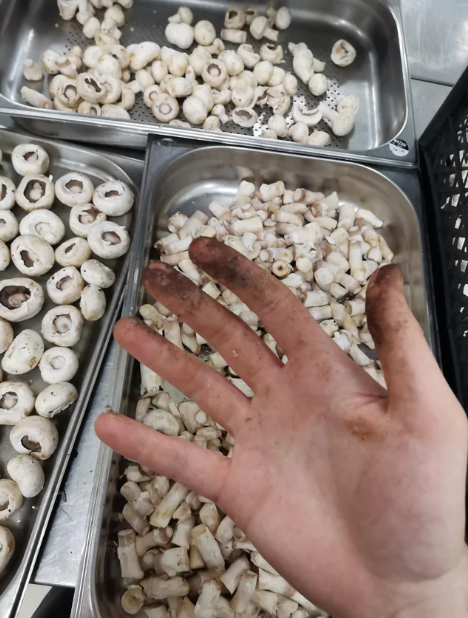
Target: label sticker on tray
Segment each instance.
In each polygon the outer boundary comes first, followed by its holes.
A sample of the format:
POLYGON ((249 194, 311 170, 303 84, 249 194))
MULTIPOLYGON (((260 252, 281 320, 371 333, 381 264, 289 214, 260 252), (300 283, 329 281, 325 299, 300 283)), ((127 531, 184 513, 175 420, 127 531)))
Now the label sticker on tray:
POLYGON ((409 148, 408 144, 405 140, 399 139, 395 139, 390 142, 389 146, 392 153, 396 156, 401 157, 406 157, 409 153, 409 148))

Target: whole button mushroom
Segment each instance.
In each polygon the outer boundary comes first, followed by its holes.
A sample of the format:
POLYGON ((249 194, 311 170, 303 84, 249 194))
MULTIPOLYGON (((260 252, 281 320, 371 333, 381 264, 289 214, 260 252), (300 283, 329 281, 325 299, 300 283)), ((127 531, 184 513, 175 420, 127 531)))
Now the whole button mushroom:
POLYGON ((194 28, 194 36, 195 40, 199 45, 204 46, 208 46, 212 44, 216 38, 216 31, 212 23, 206 20, 202 20, 197 23, 194 28))
POLYGON ((69 305, 80 299, 84 286, 83 278, 75 267, 67 267, 60 270, 51 277, 47 283, 47 291, 50 298, 53 302, 59 305, 69 305))
POLYGON ((20 454, 31 455, 34 459, 45 460, 51 457, 57 448, 59 439, 58 431, 51 421, 40 416, 31 416, 20 421, 10 432, 10 441, 16 452, 20 454))
POLYGON ((17 483, 15 481, 7 479, 0 479, 0 521, 7 520, 20 509, 23 504, 23 497, 17 483))
POLYGON ((14 537, 11 531, 7 528, 3 526, 0 526, 0 576, 4 572, 14 553, 15 549, 15 542, 14 537))
POLYGON ((99 223, 95 223, 90 230, 88 237, 88 243, 94 253, 104 259, 113 259, 121 257, 128 252, 130 245, 130 238, 127 230, 123 227, 109 221, 99 223))
POLYGON ((10 210, 15 204, 15 197, 16 187, 14 183, 8 178, 4 176, 0 176, 0 210, 10 210))
MULTIPOLYGON (((101 82, 100 78, 95 75, 91 75, 90 73, 82 73, 78 75, 76 82, 77 91, 81 98, 87 102, 93 104, 98 104, 101 100, 105 93, 104 85, 101 82)), ((98 53, 100 58, 101 52, 100 47, 98 53)), ((97 65, 98 60, 96 62, 97 65)))
POLYGON ((55 196, 54 184, 51 179, 45 176, 29 174, 24 177, 17 189, 16 194, 16 201, 19 206, 28 212, 40 209, 50 209, 53 204, 55 196))
POLYGON ((2 367, 5 372, 14 375, 21 375, 29 372, 35 368, 39 363, 44 353, 44 344, 39 334, 33 330, 27 329, 22 332, 15 338, 2 359, 2 367))
POLYGON ((177 118, 180 111, 178 100, 166 93, 162 93, 153 98, 152 111, 156 119, 160 122, 167 123, 177 118))
POLYGON ((13 341, 14 337, 14 332, 12 326, 4 319, 0 317, 0 354, 2 354, 6 351, 13 341))
POLYGON ((34 276, 40 276, 45 274, 51 270, 54 265, 55 260, 54 251, 49 243, 36 236, 30 235, 21 235, 14 240, 11 246, 11 255, 13 262, 18 270, 25 275, 34 276))
POLYGON ((17 484, 21 493, 24 498, 35 498, 42 490, 45 483, 45 476, 41 465, 38 460, 28 455, 17 455, 8 461, 7 466, 7 471, 9 475, 17 484))
POLYGON ((55 214, 49 210, 44 209, 40 209, 32 212, 25 216, 21 221, 19 229, 22 235, 31 235, 36 236, 52 245, 58 244, 62 240, 65 235, 65 226, 60 218, 55 214))
POLYGON ((34 408, 35 402, 35 398, 34 394, 27 384, 19 382, 2 382, 0 385, 0 425, 15 425, 21 420, 31 414, 34 408))
POLYGON ((72 347, 78 343, 80 339, 83 325, 83 316, 77 308, 71 305, 66 305, 53 308, 47 312, 42 321, 41 331, 45 340, 60 347, 72 347))
POLYGON ((57 263, 64 267, 73 266, 78 268, 91 257, 91 250, 88 243, 84 238, 76 237, 65 242, 56 249, 55 256, 57 263))
POLYGON ((87 204, 76 206, 71 209, 69 223, 73 233, 82 238, 87 238, 92 225, 108 220, 105 214, 100 212, 93 204, 87 202, 87 204))
POLYGON ((17 236, 19 229, 18 221, 15 216, 10 210, 5 210, 0 212, 0 240, 7 242, 11 241, 17 236))
POLYGON ((55 186, 55 193, 60 202, 69 207, 72 207, 89 203, 92 199, 94 190, 94 186, 90 179, 85 175, 80 173, 73 172, 65 175, 58 179, 55 186))
POLYGON ((80 308, 85 319, 89 321, 98 321, 104 315, 106 308, 106 298, 104 292, 98 287, 94 285, 88 285, 83 291, 81 298, 80 308))
MULTIPOLYGON (((86 283, 105 289, 109 288, 114 284, 116 277, 114 272, 109 268, 97 260, 89 260, 83 264, 81 268, 81 274, 86 283)), ((0 333, 1 331, 1 324, 0 326, 0 333)))
POLYGON ((67 382, 73 379, 77 372, 79 367, 79 363, 75 353, 68 348, 55 347, 46 351, 43 356, 39 365, 42 378, 47 384, 56 384, 60 382, 67 382))
POLYGON ((331 59, 337 66, 342 67, 346 67, 350 65, 355 60, 356 56, 356 50, 347 40, 341 39, 335 43, 332 50, 331 59))
POLYGON ((5 271, 8 266, 10 263, 10 251, 7 245, 1 239, 0 241, 0 272, 5 271))
POLYGON ((49 386, 39 394, 36 400, 36 412, 42 417, 50 419, 61 413, 75 402, 78 396, 78 393, 76 389, 72 384, 65 382, 60 382, 49 386))
POLYGON ((42 288, 39 284, 32 280, 27 278, 15 278, 7 280, 0 281, 0 317, 10 322, 20 322, 35 316, 41 311, 44 303, 44 293, 42 288))
POLYGON ((93 198, 93 202, 97 209, 108 216, 118 217, 125 214, 132 209, 134 202, 134 195, 129 186, 121 181, 109 181, 98 186, 94 192, 93 198))
POLYGON ((166 38, 171 45, 175 45, 182 49, 189 49, 193 43, 195 35, 194 29, 191 25, 184 23, 169 23, 166 28, 165 33, 166 38))
POLYGON ((22 176, 44 174, 46 173, 49 167, 49 157, 46 151, 41 146, 33 144, 20 144, 13 149, 11 156, 12 165, 17 173, 22 176))

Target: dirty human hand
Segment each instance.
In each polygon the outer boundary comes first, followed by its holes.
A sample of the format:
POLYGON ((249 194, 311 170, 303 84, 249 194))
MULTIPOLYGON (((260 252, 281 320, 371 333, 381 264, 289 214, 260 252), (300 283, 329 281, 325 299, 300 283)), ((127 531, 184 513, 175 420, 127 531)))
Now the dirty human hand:
POLYGON ((126 318, 116 325, 115 336, 119 344, 195 402, 236 438, 232 460, 179 438, 166 436, 130 419, 113 414, 101 415, 95 427, 100 438, 115 450, 213 500, 241 528, 263 556, 301 593, 337 618, 455 618, 468 616, 468 559, 464 538, 465 510, 464 506, 468 432, 465 415, 441 374, 419 326, 403 298, 401 271, 395 266, 386 266, 373 275, 367 294, 368 321, 385 374, 388 392, 341 351, 283 284, 233 250, 213 240, 201 238, 192 243, 189 256, 199 267, 231 290, 256 313, 289 359, 285 366, 249 327, 167 264, 152 263, 144 273, 144 285, 150 293, 210 343, 255 393, 251 400, 209 366, 176 347, 136 319, 126 318))

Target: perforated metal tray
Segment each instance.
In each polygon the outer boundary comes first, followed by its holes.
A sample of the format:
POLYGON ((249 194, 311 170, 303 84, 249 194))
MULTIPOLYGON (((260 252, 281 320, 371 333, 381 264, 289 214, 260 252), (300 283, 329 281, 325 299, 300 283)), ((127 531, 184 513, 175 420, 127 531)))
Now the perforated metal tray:
MULTIPOLYGON (((292 58, 287 49, 287 42, 306 42, 319 60, 327 61, 325 72, 332 85, 326 97, 327 104, 334 105, 338 95, 356 94, 360 101, 361 108, 353 134, 345 138, 336 138, 324 123, 318 126, 332 135, 332 146, 325 149, 298 144, 284 140, 267 140, 260 137, 268 122, 270 112, 262 113, 254 129, 244 129, 230 121, 220 132, 208 132, 201 129, 184 129, 158 124, 139 94, 137 104, 130 113, 131 122, 52 111, 36 110, 22 103, 19 91, 23 85, 39 89, 48 95, 47 83, 36 85, 24 81, 21 64, 28 57, 38 60, 45 49, 50 48, 61 53, 76 45, 84 47, 92 43, 82 35, 82 27, 75 21, 65 22, 60 19, 55 0, 0 0, 0 113, 8 113, 29 130, 45 136, 98 143, 145 147, 148 134, 152 133, 304 154, 316 154, 364 161, 379 160, 398 165, 414 165, 416 160, 415 135, 399 0, 294 0, 287 2, 294 17, 290 28, 280 34, 280 42, 285 50, 285 63, 281 65, 287 71, 292 70, 292 58), (349 68, 339 68, 330 61, 332 45, 340 38, 348 39, 357 48, 358 58, 349 68)), ((137 0, 132 9, 126 12, 127 22, 123 29, 122 42, 126 45, 147 39, 166 45, 164 33, 167 19, 183 3, 167 0, 137 0)), ((220 33, 228 2, 190 0, 184 3, 192 8, 196 20, 209 19, 220 33)), ((302 82, 295 98, 312 108, 321 100, 311 94, 302 82)), ((266 0, 255 4, 257 9, 264 12, 268 4, 266 0)), ((249 41, 258 49, 260 45, 249 36, 249 41)), ((249 5, 248 0, 243 0, 238 5, 249 5)), ((234 45, 226 44, 227 48, 236 49, 234 45)), ((292 118, 289 114, 287 123, 292 124, 292 118)))

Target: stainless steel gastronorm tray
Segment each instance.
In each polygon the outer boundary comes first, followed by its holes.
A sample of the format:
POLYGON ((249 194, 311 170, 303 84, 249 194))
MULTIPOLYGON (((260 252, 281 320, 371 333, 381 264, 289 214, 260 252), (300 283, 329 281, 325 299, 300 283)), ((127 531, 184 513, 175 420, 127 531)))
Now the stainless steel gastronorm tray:
MULTIPOLYGON (((42 52, 50 48, 62 53, 76 45, 86 46, 93 42, 83 36, 81 26, 75 21, 65 22, 59 18, 56 0, 0 0, 0 111, 12 116, 29 131, 49 137, 108 144, 145 147, 148 134, 152 133, 304 154, 314 154, 359 160, 384 160, 399 165, 414 165, 417 158, 409 81, 399 0, 296 0, 282 2, 290 7, 293 17, 291 27, 280 34, 280 42, 286 50, 284 69, 291 70, 292 56, 287 50, 287 42, 306 42, 318 58, 327 62, 325 73, 333 82, 326 101, 333 105, 339 94, 354 94, 358 96, 361 106, 355 130, 348 138, 333 138, 333 146, 325 149, 306 146, 283 140, 269 140, 259 137, 268 120, 269 114, 263 114, 254 129, 244 129, 231 122, 224 126, 222 132, 213 133, 197 129, 183 129, 158 124, 149 109, 143 104, 141 95, 137 96, 138 104, 130 111, 132 122, 34 109, 22 103, 20 89, 24 85, 39 89, 48 95, 47 83, 36 85, 25 82, 22 73, 22 62, 29 57, 39 61, 42 52), (335 66, 330 59, 331 47, 340 37, 349 40, 357 49, 358 57, 351 66, 343 69, 335 66)), ((185 4, 192 7, 196 20, 207 19, 213 22, 219 35, 229 2, 214 0, 177 0, 137 0, 131 10, 127 11, 127 23, 123 28, 122 42, 126 45, 145 40, 166 44, 164 32, 168 17, 177 11, 178 5, 185 4)), ((297 98, 310 108, 318 105, 319 99, 313 96, 302 83, 297 98)), ((264 0, 253 5, 264 12, 269 3, 264 0)), ((240 0, 239 6, 250 6, 249 0, 240 0)), ((260 45, 249 36, 249 42, 260 45)), ((237 48, 227 43, 227 48, 237 48)))
MULTIPOLYGON (((129 257, 118 260, 104 262, 116 272, 116 284, 106 292, 108 310, 99 322, 85 322, 79 344, 73 348, 80 360, 80 369, 72 381, 80 393, 75 404, 54 419, 60 437, 59 446, 52 458, 44 462, 46 481, 44 489, 36 498, 25 500, 22 508, 11 518, 1 523, 12 529, 16 542, 16 551, 0 582, 0 618, 10 618, 16 615, 25 586, 31 575, 54 505, 55 500, 77 437, 112 330, 116 315, 121 306, 128 270, 129 257)), ((0 175, 6 175, 18 183, 19 177, 12 168, 9 155, 14 147, 21 143, 35 143, 43 146, 48 153, 51 161, 49 172, 56 179, 70 171, 77 171, 87 174, 96 186, 111 179, 119 179, 129 184, 136 194, 137 189, 133 180, 121 166, 103 156, 92 151, 60 143, 55 143, 5 131, 0 131, 0 147, 3 153, 0 175)), ((9 441, 10 427, 2 426, 0 430, 0 471, 2 476, 6 476, 6 462, 16 454, 9 441)), ((25 329, 41 330, 41 320, 45 313, 55 306, 45 293, 46 301, 40 314, 34 318, 13 325, 16 336, 25 329)), ((36 395, 47 386, 42 380, 38 368, 22 376, 4 376, 4 380, 32 381, 31 386, 36 395)), ((56 201, 52 211, 61 217, 67 228, 66 238, 74 237, 68 226, 70 209, 56 201)), ((114 220, 127 227, 133 235, 135 211, 114 220)), ((6 271, 0 273, 1 279, 23 276, 11 264, 6 271)), ((61 268, 57 263, 52 270, 42 277, 33 278, 44 286, 48 278, 61 268)), ((15 205, 13 211, 19 220, 27 214, 15 205)), ((125 157, 120 157, 121 163, 125 165, 125 157)), ((45 341, 46 349, 53 346, 45 341)))
MULTIPOLYGON (((208 212, 208 205, 216 199, 227 206, 231 203, 240 181, 246 179, 257 184, 282 180, 291 188, 304 187, 314 191, 330 192, 336 190, 341 198, 371 210, 386 222, 383 233, 395 253, 395 262, 403 269, 406 295, 413 311, 431 343, 433 342, 432 305, 429 283, 424 227, 421 221, 422 207, 417 173, 385 167, 380 173, 358 164, 219 146, 208 146, 154 139, 149 148, 141 198, 148 207, 140 220, 141 225, 136 233, 130 268, 133 274, 124 304, 123 315, 133 315, 146 300, 146 294, 141 284, 142 271, 155 254, 152 248, 155 240, 167 234, 167 218, 179 210, 190 216, 197 209, 208 212)), ((124 504, 118 490, 122 483, 121 476, 126 464, 123 459, 103 445, 97 467, 85 541, 85 546, 72 618, 125 618, 119 602, 123 589, 115 548, 116 534, 123 526, 118 516, 124 504)), ((114 383, 120 386, 115 390, 112 407, 124 414, 132 417, 139 395, 139 366, 120 348, 117 359, 114 383)))

